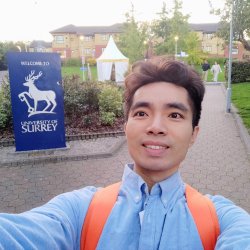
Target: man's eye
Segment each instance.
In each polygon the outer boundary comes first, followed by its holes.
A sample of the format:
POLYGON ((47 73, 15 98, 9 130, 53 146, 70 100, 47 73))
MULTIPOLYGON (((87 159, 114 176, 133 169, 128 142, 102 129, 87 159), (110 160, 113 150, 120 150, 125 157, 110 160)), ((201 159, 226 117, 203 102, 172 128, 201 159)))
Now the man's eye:
POLYGON ((169 116, 172 118, 177 119, 183 118, 183 116, 181 114, 177 113, 173 113, 169 116))
POLYGON ((142 111, 137 111, 139 112, 136 112, 134 116, 138 116, 141 117, 146 116, 146 113, 142 111))

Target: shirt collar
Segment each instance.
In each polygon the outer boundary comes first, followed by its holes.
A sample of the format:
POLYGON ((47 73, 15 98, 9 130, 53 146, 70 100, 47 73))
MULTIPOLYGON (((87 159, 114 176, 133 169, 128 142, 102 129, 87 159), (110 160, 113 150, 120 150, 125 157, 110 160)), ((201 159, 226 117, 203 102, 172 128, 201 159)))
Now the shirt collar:
MULTIPOLYGON (((154 185, 151 190, 151 195, 159 195, 163 204, 166 209, 170 204, 174 205, 175 201, 184 194, 185 190, 184 189, 184 184, 180 175, 179 170, 172 175, 166 179, 154 185)), ((147 193, 147 185, 143 179, 138 174, 133 171, 134 164, 126 164, 123 175, 122 180, 122 187, 126 189, 127 192, 129 192, 136 203, 140 202, 142 198, 143 193, 147 193)))

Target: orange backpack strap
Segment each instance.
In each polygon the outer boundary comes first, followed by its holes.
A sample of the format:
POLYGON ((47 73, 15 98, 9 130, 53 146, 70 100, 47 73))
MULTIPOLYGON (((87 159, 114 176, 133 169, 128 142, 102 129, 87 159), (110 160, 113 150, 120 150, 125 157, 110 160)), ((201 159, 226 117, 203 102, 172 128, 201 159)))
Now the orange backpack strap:
POLYGON ((186 184, 186 198, 188 206, 193 217, 201 239, 203 246, 204 250, 214 250, 215 248, 216 242, 220 232, 218 219, 217 216, 215 208, 211 200, 207 197, 203 195, 196 190, 190 186, 186 184))
POLYGON ((97 246, 98 242, 106 221, 117 199, 120 185, 121 185, 121 182, 118 182, 102 189, 98 190, 95 194, 92 200, 88 209, 82 230, 81 235, 81 245, 80 250, 95 250, 97 246))
MULTIPOLYGON (((100 237, 104 226, 109 215, 117 199, 118 194, 121 183, 119 182, 102 189, 96 192, 90 204, 84 223, 81 234, 81 250, 95 250, 97 246, 100 237)), ((187 203, 193 217, 201 239, 204 249, 205 250, 213 250, 216 244, 217 238, 220 232, 218 220, 215 208, 212 202, 208 198, 197 191, 190 186, 186 184, 186 195, 187 203)))

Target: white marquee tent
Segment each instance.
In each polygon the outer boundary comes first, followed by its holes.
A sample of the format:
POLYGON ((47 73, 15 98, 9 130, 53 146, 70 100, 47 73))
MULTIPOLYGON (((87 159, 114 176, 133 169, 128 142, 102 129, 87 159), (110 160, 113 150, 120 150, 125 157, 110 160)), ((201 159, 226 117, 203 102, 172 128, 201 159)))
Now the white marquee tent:
POLYGON ((115 80, 116 82, 120 82, 124 81, 124 75, 125 73, 128 69, 129 63, 129 59, 123 55, 117 47, 114 41, 112 36, 111 35, 107 45, 102 54, 98 59, 97 57, 97 68, 98 80, 101 81, 109 80, 111 79, 112 67, 116 68, 115 69, 115 80))

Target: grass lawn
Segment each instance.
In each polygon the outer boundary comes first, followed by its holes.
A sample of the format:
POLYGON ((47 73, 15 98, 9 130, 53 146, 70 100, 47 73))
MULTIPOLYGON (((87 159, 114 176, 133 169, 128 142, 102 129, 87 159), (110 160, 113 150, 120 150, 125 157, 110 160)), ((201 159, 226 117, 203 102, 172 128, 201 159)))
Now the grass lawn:
MULTIPOLYGON (((76 66, 72 66, 68 67, 63 66, 62 69, 62 76, 75 74, 79 75, 83 80, 83 71, 80 70, 80 67, 76 66)), ((96 66, 94 66, 89 68, 91 68, 92 77, 92 80, 97 80, 97 70, 96 66)), ((218 80, 220 82, 224 82, 225 80, 224 73, 224 69, 223 65, 221 65, 222 73, 219 73, 218 80)), ((212 82, 213 80, 213 75, 209 69, 208 76, 208 82, 212 82)), ((196 65, 195 68, 201 75, 202 73, 201 65, 196 65)), ((86 75, 86 72, 85 73, 86 75)))
MULTIPOLYGON (((68 67, 63 66, 62 69, 62 76, 71 75, 76 74, 74 75, 78 75, 82 78, 80 79, 83 79, 83 71, 80 70, 80 67, 76 66, 72 66, 68 67)), ((97 70, 96 66, 92 66, 94 67, 90 67, 92 76, 92 80, 94 81, 97 80, 97 70)), ((87 73, 85 70, 85 80, 86 78, 87 73)))
POLYGON ((233 84, 232 85, 232 101, 235 106, 236 106, 243 121, 245 125, 249 132, 250 134, 250 82, 245 83, 233 84))

